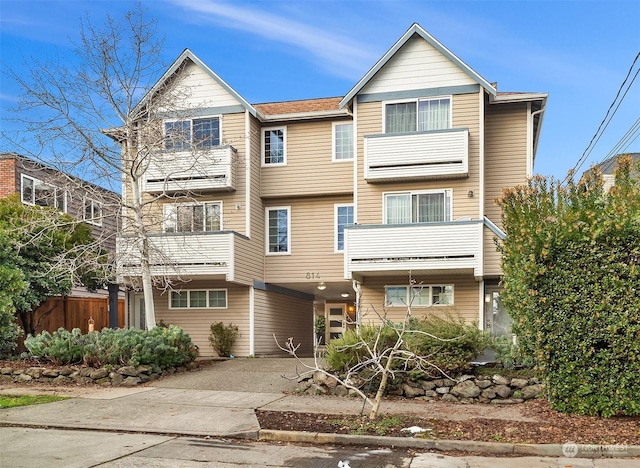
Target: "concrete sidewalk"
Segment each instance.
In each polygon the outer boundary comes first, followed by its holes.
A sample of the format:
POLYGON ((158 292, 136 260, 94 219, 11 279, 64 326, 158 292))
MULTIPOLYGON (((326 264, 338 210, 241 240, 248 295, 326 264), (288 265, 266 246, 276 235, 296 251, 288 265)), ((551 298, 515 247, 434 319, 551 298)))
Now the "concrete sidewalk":
MULTIPOLYGON (((234 360, 212 365, 203 370, 173 376, 154 382, 152 387, 84 389, 72 399, 47 404, 4 409, 0 410, 0 425, 41 428, 76 429, 169 435, 226 437, 294 442, 406 447, 422 450, 435 449, 441 450, 556 457, 563 457, 563 445, 543 445, 487 443, 468 441, 436 441, 423 439, 376 437, 261 430, 255 413, 256 409, 279 411, 346 414, 360 414, 363 409, 362 400, 326 396, 318 397, 283 394, 283 385, 291 385, 281 374, 295 375, 296 362, 280 358, 276 362, 259 359, 234 360), (202 389, 203 385, 213 387, 223 384, 234 391, 202 389), (264 391, 242 391, 259 388, 264 391), (263 390, 277 388, 272 393, 263 390)), ((441 418, 451 416, 444 413, 447 406, 437 403, 395 400, 382 402, 381 411, 386 414, 412 413, 441 418)), ((455 412, 455 418, 484 417, 527 420, 512 407, 496 407, 492 405, 465 405, 455 412)), ((600 454, 640 458, 640 447, 627 446, 624 453, 615 453, 600 449, 600 454)), ((28 393, 29 386, 0 389, 1 393, 28 393)), ((639 466, 640 460, 629 460, 639 466)), ((593 449, 590 456, 599 455, 593 449)))

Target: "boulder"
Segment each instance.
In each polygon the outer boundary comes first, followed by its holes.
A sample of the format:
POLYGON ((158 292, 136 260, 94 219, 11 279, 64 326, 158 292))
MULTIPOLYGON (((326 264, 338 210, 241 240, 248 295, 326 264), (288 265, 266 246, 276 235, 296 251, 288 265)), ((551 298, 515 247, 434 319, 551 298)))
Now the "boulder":
POLYGON ((450 391, 450 387, 437 387, 435 391, 439 394, 444 395, 444 394, 448 394, 450 391))
POLYGON ((477 386, 482 389, 485 389, 491 386, 492 384, 493 383, 489 380, 477 380, 476 383, 477 386))
POLYGON ((97 380, 102 379, 108 376, 109 372, 104 368, 100 368, 93 371, 89 374, 89 377, 94 380, 97 380))
POLYGON ((41 378, 44 370, 43 368, 31 367, 26 370, 25 373, 26 374, 34 378, 34 379, 38 379, 41 378))
POLYGON ((529 383, 528 379, 513 378, 510 383, 511 386, 517 388, 522 388, 528 385, 529 383))
POLYGON ((138 372, 136 368, 132 366, 124 366, 117 370, 117 373, 126 376, 137 376, 138 372))
POLYGON ((17 382, 23 382, 32 381, 33 379, 33 377, 25 373, 21 374, 19 374, 14 377, 14 381, 17 382))
POLYGON ((403 392, 406 397, 410 398, 414 398, 418 396, 422 396, 425 394, 425 390, 421 388, 417 388, 407 384, 404 384, 402 387, 403 392))
POLYGON ((128 387, 139 385, 137 384, 141 383, 141 379, 139 377, 133 376, 129 376, 123 380, 121 384, 123 386, 130 386, 128 387))
POLYGON ((535 385, 530 385, 526 386, 521 389, 522 397, 522 398, 526 400, 534 398, 542 393, 544 387, 540 384, 533 384, 535 385))
POLYGON ((496 394, 502 398, 507 398, 512 394, 512 390, 509 386, 505 385, 499 385, 494 388, 496 394))
POLYGON ((432 390, 436 388, 436 384, 432 381, 421 381, 420 384, 421 388, 425 390, 425 391, 432 390))
POLYGON ((497 374, 492 376, 492 380, 495 384, 500 385, 509 385, 511 381, 511 379, 504 377, 500 375, 497 374))
POLYGON ((460 401, 454 396, 448 393, 444 395, 443 396, 441 399, 442 401, 449 402, 456 402, 460 401))
POLYGON ((451 388, 450 393, 455 396, 459 398, 474 398, 480 395, 481 389, 471 380, 466 380, 451 388))

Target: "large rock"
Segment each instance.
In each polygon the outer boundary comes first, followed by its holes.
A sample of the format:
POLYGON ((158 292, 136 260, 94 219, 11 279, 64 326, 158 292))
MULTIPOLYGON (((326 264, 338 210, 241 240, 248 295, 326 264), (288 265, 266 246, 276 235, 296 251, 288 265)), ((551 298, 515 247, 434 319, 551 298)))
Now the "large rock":
POLYGON ((133 376, 129 376, 123 380, 121 384, 123 386, 135 386, 141 383, 141 379, 139 377, 133 376))
POLYGON ((479 387, 471 380, 465 380, 452 388, 450 392, 453 395, 459 398, 474 398, 480 395, 481 391, 479 387))
POLYGON ((492 376, 492 379, 495 384, 500 385, 509 385, 511 381, 511 379, 505 377, 497 374, 492 376))
POLYGON ((512 393, 512 389, 507 385, 499 385, 494 388, 496 394, 502 398, 508 398, 512 393))
POLYGON ((406 397, 410 398, 414 398, 418 396, 422 396, 425 394, 425 390, 421 388, 417 388, 407 384, 404 384, 402 387, 403 392, 406 397))
POLYGON ((26 370, 25 373, 35 379, 38 379, 42 377, 44 369, 42 368, 35 367, 31 367, 26 370))
POLYGON ((521 389, 522 397, 522 398, 526 400, 534 398, 542 393, 544 387, 540 384, 536 384, 532 385, 526 386, 521 389))
POLYGON ((108 376, 109 372, 104 368, 100 368, 93 371, 89 374, 89 377, 94 380, 97 380, 102 379, 108 376))
POLYGON ((421 386, 425 391, 429 391, 432 390, 436 388, 436 386, 435 382, 431 381, 425 381, 427 380, 419 382, 421 386))
POLYGON ((19 374, 14 377, 14 381, 17 382, 23 382, 32 381, 33 379, 33 377, 25 373, 21 374, 19 374))
POLYGON ((482 391, 482 397, 487 398, 485 399, 490 400, 496 398, 496 394, 495 387, 489 387, 482 391))
POLYGON ((477 380, 476 383, 477 386, 482 389, 485 389, 491 386, 492 384, 493 383, 489 380, 477 380))
POLYGON ((442 395, 444 396, 440 399, 443 401, 448 402, 456 402, 460 401, 454 396, 448 393, 449 394, 442 395))
POLYGON ((55 378, 59 376, 60 374, 59 370, 53 369, 47 369, 42 372, 43 377, 51 378, 55 378))
POLYGON ((132 366, 124 366, 117 370, 117 373, 126 376, 137 376, 138 372, 136 368, 132 366))
POLYGON ((13 373, 13 369, 10 367, 2 367, 4 368, 0 368, 0 374, 5 375, 9 375, 13 373))
POLYGON ((517 388, 522 388, 528 385, 529 383, 528 379, 513 378, 510 383, 511 386, 517 388))
POLYGON ((442 395, 447 394, 450 392, 450 387, 437 387, 435 390, 437 393, 442 395))
POLYGON ((120 374, 116 372, 111 372, 109 375, 110 378, 113 386, 117 386, 121 385, 124 379, 124 377, 120 374))

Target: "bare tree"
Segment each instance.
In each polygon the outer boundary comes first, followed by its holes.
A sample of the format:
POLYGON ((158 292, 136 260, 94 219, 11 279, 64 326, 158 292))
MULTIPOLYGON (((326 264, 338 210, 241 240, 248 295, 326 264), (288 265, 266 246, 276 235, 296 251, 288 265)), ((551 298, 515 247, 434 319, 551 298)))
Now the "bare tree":
POLYGON ((121 23, 108 15, 103 25, 97 27, 87 16, 80 21, 80 39, 70 60, 42 62, 33 58, 25 64, 29 73, 21 74, 8 70, 9 76, 20 84, 24 93, 16 109, 16 120, 25 130, 17 135, 4 132, 3 136, 16 150, 35 158, 45 155, 44 159, 58 168, 115 189, 123 194, 118 210, 121 214, 121 232, 118 242, 118 251, 113 263, 117 268, 119 276, 125 275, 132 286, 143 289, 146 327, 151 329, 155 324, 153 287, 171 288, 173 283, 181 278, 180 269, 161 242, 152 235, 162 230, 163 214, 157 202, 176 199, 191 200, 194 194, 188 190, 170 190, 167 182, 171 177, 171 158, 177 158, 166 150, 168 142, 175 148, 190 152, 190 158, 181 157, 182 166, 174 170, 187 174, 197 170, 200 158, 207 158, 211 145, 191 134, 177 127, 168 132, 162 121, 168 116, 178 121, 190 112, 184 106, 190 91, 182 82, 185 73, 162 76, 167 65, 160 59, 163 41, 157 37, 156 20, 147 18, 145 10, 139 4, 136 9, 127 13, 121 23), (151 191, 145 189, 144 176, 160 167, 165 168, 158 176, 159 190, 151 191), (33 115, 36 110, 43 117, 36 121, 24 115, 33 115))

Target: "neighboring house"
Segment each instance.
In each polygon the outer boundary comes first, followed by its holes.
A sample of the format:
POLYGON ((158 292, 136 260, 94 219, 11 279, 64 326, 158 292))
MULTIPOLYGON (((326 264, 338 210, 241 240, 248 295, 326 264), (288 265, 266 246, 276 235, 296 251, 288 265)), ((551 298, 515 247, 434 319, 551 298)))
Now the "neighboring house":
MULTIPOLYGON (((77 219, 82 220, 90 226, 94 237, 108 253, 110 258, 114 257, 120 207, 120 195, 116 193, 16 153, 0 153, 0 198, 15 194, 20 194, 20 199, 24 205, 50 206, 77 219)), ((118 319, 114 307, 124 308, 124 300, 122 292, 118 297, 118 288, 110 286, 112 293, 111 300, 107 289, 91 291, 82 286, 75 286, 67 297, 52 297, 35 311, 36 320, 40 321, 39 331, 46 330, 51 332, 63 327, 69 329, 80 328, 86 333, 89 318, 94 320, 96 329, 124 324, 123 315, 118 319), (111 316, 110 309, 114 309, 111 316)))
POLYGON ((22 204, 55 207, 61 212, 84 221, 91 227, 94 238, 101 241, 102 246, 113 255, 115 251, 116 235, 118 231, 117 219, 120 208, 120 195, 116 193, 16 153, 0 153, 0 198, 19 193, 22 204))
MULTIPOLYGON (((623 154, 619 154, 608 159, 597 165, 602 174, 604 184, 604 188, 605 192, 609 190, 614 184, 615 180, 615 170, 618 166, 617 159, 623 154)), ((640 160, 640 153, 627 153, 627 155, 631 157, 635 164, 640 160)))
MULTIPOLYGON (((155 90, 170 80, 193 91, 179 117, 164 119, 165 150, 148 168, 141 191, 155 197, 164 221, 151 238, 188 282, 177 282, 154 293, 157 320, 182 326, 200 348, 201 356, 214 354, 208 342, 210 323, 221 321, 238 325, 240 333, 233 351, 236 356, 278 354, 273 335, 283 342, 290 336, 300 345, 300 354, 312 353, 314 313, 326 317, 326 340, 339 336, 350 321, 368 322, 385 309, 389 318, 402 321, 410 300, 414 318, 450 308, 495 334, 508 333, 509 321, 499 302, 500 259, 493 238, 502 236, 500 208, 494 202, 503 188, 523 183, 532 173, 547 93, 502 93, 415 23, 345 96, 251 105, 187 49, 157 83, 155 90), (200 148, 197 161, 186 149, 190 141, 200 148), (190 192, 190 202, 177 203, 173 195, 190 192)), ((140 292, 128 293, 129 325, 140 325, 143 300, 140 292)), ((124 284, 136 284, 139 271, 130 257, 120 273, 124 284)), ((171 270, 157 264, 157 274, 171 275, 171 270)))

